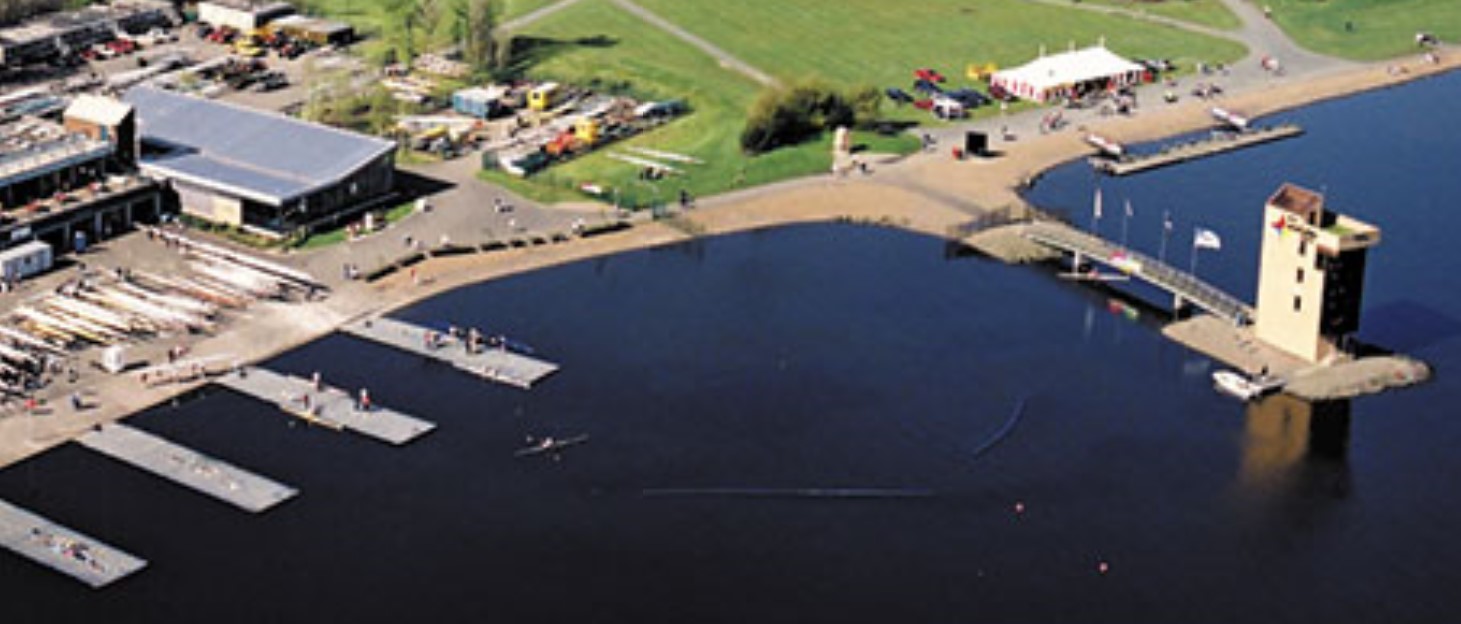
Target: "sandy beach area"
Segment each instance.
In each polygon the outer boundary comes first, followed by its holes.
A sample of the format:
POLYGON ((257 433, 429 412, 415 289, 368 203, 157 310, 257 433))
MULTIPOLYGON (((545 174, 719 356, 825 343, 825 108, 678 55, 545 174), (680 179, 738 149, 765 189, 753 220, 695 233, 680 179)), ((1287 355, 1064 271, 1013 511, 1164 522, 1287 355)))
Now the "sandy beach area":
MULTIPOLYGON (((847 221, 897 227, 932 236, 946 236, 952 228, 981 216, 978 212, 1025 207, 1018 189, 1049 168, 1093 152, 1082 139, 1088 130, 1126 143, 1153 140, 1211 126, 1207 101, 1149 105, 1135 116, 1102 118, 1053 133, 994 145, 1003 155, 993 159, 955 160, 945 152, 920 154, 879 166, 871 176, 809 178, 702 200, 702 205, 665 220, 641 222, 621 232, 527 247, 426 259, 411 271, 399 271, 372 283, 342 282, 328 299, 312 303, 262 303, 218 335, 201 338, 188 345, 197 356, 225 354, 238 363, 256 362, 320 338, 351 319, 380 314, 464 285, 586 259, 716 235, 798 223, 847 221)), ((43 410, 0 417, 0 466, 8 465, 67 441, 99 423, 114 421, 197 388, 199 382, 144 388, 130 375, 106 376, 96 372, 84 379, 91 408, 72 411, 63 398, 75 388, 58 384, 43 393, 43 410)), ((1461 52, 1448 48, 1437 65, 1409 58, 1231 93, 1216 103, 1253 117, 1329 99, 1398 84, 1461 67, 1461 52)))

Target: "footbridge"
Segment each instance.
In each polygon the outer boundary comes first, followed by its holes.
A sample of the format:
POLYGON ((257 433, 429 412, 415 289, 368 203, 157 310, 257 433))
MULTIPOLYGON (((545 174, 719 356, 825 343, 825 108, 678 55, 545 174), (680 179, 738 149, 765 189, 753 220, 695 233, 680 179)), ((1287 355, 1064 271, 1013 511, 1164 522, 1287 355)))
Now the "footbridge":
POLYGON ((1174 309, 1181 309, 1184 305, 1189 304, 1238 325, 1249 324, 1253 318, 1253 308, 1246 303, 1182 270, 1113 242, 1054 221, 1038 221, 1023 226, 1022 235, 1032 241, 1073 255, 1072 267, 1080 267, 1085 260, 1113 268, 1174 295, 1174 309))

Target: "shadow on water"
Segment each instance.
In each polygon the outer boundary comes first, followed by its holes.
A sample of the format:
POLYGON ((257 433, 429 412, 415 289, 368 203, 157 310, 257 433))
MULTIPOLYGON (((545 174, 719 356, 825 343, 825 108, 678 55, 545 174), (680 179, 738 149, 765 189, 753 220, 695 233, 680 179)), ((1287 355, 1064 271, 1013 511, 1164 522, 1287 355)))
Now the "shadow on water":
POLYGON ((1415 301, 1403 300, 1366 311, 1364 315, 1364 328, 1361 334, 1363 341, 1403 352, 1412 351, 1439 343, 1461 333, 1461 321, 1433 307, 1415 301))
POLYGON ((1306 401, 1284 393, 1249 404, 1246 412, 1238 483, 1240 491, 1262 503, 1256 507, 1276 512, 1286 526, 1306 527, 1352 494, 1352 478, 1348 458, 1351 424, 1351 404, 1350 400, 1306 401))

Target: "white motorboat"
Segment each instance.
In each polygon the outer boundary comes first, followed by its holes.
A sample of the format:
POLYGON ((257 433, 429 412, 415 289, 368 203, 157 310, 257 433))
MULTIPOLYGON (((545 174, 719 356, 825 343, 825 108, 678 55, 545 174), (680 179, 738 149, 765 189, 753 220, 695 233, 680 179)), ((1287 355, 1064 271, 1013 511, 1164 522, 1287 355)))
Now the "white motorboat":
POLYGON ((1228 370, 1214 372, 1212 376, 1216 389, 1224 393, 1245 401, 1252 400, 1281 389, 1285 383, 1283 379, 1270 376, 1262 376, 1251 378, 1237 372, 1228 370))

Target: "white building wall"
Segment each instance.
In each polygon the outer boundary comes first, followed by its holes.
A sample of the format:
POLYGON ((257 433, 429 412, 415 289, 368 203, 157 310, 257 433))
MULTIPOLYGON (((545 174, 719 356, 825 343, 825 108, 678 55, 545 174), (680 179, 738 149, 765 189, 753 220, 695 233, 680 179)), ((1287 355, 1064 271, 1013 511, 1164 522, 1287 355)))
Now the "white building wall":
POLYGON ((251 11, 240 10, 209 2, 200 2, 198 6, 198 21, 217 27, 228 26, 238 30, 246 32, 252 30, 258 26, 255 14, 251 11))

